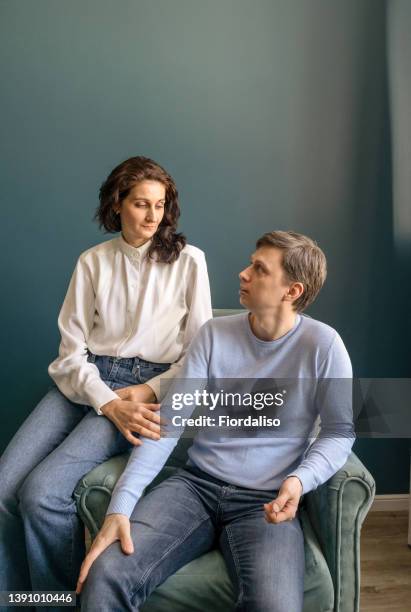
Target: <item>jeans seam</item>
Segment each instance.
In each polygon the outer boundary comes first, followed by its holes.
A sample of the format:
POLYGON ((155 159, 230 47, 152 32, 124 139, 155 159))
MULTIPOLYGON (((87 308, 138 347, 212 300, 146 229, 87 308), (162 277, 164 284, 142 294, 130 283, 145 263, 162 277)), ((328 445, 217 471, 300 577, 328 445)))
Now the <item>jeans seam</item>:
POLYGON ((120 366, 120 362, 117 358, 113 360, 110 370, 108 374, 108 380, 114 382, 119 370, 120 366))
POLYGON ((238 598, 236 603, 241 604, 244 596, 244 592, 243 583, 241 579, 240 565, 234 541, 232 535, 229 525, 226 528, 227 538, 230 549, 234 563, 235 570, 236 570, 239 588, 239 593, 238 598))
POLYGON ((74 551, 74 534, 75 530, 74 526, 75 514, 75 501, 73 501, 74 511, 73 513, 69 513, 69 519, 71 531, 70 544, 70 549, 69 574, 71 580, 72 578, 73 567, 74 565, 73 561, 74 551))
POLYGON ((154 569, 156 569, 172 550, 173 550, 182 543, 197 529, 207 520, 209 519, 209 515, 205 515, 193 528, 184 534, 184 536, 176 541, 166 549, 161 558, 152 563, 146 571, 141 578, 140 583, 134 590, 130 595, 130 601, 134 598, 144 585, 148 577, 154 569))

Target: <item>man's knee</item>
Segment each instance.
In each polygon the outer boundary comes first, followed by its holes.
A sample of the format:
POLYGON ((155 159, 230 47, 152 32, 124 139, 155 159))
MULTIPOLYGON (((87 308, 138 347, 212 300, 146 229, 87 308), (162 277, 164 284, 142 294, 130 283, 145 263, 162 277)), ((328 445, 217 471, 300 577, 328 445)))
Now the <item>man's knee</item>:
POLYGON ((275 586, 263 585, 257 583, 250 589, 240 594, 235 607, 236 612, 269 612, 302 612, 303 604, 303 591, 298 588, 292 589, 285 585, 275 586))
POLYGON ((107 549, 96 559, 91 567, 85 583, 81 597, 82 609, 89 611, 96 610, 105 611, 109 601, 111 608, 115 607, 119 610, 138 609, 140 597, 135 592, 137 584, 142 584, 145 572, 142 564, 130 564, 131 558, 122 552, 120 545, 117 541, 107 549))

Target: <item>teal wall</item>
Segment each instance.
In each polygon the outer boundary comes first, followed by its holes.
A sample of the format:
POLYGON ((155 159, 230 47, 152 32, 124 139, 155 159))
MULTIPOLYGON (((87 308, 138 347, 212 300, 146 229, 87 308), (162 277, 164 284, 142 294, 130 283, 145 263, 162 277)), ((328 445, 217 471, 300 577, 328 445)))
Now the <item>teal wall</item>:
MULTIPOLYGON (((399 253, 395 239, 389 82, 387 59, 387 16, 383 0, 256 0, 35 0, 0 1, 0 63, 2 90, 0 109, 3 131, 0 147, 2 214, 1 232, 3 297, 1 301, 2 379, 1 442, 2 448, 50 384, 45 368, 56 354, 59 339, 56 318, 78 253, 104 238, 92 221, 99 185, 113 166, 130 155, 145 154, 159 161, 173 174, 181 191, 182 227, 190 242, 206 250, 215 307, 237 307, 237 273, 246 263, 257 236, 271 228, 294 229, 315 237, 327 253, 330 279, 310 313, 338 328, 348 347, 357 376, 409 376, 409 334, 407 288, 395 302, 395 316, 386 322, 402 275, 407 272, 407 236, 399 253)), ((359 440, 355 449, 376 477, 379 494, 408 490, 408 440, 359 440)))

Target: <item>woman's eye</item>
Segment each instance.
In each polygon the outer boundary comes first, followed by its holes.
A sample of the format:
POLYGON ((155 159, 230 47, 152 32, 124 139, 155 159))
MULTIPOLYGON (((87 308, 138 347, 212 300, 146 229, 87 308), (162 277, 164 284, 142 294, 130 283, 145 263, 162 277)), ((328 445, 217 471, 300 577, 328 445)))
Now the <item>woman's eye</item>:
POLYGON ((165 208, 164 207, 164 204, 158 204, 157 203, 156 208, 161 209, 165 208))

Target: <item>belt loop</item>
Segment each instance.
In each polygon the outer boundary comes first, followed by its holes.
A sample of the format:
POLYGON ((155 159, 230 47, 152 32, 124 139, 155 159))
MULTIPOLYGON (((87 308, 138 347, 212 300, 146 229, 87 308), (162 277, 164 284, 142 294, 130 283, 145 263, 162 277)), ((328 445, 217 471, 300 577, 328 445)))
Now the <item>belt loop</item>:
POLYGON ((96 355, 95 355, 88 350, 88 362, 93 363, 95 363, 96 359, 96 355))

